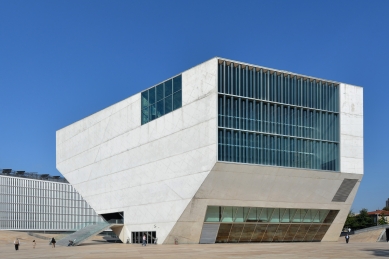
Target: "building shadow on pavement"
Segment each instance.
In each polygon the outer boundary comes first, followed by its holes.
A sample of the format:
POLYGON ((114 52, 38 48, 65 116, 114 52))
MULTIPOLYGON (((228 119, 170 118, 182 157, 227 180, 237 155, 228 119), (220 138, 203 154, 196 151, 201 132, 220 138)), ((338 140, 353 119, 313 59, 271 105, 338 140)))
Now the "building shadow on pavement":
POLYGON ((368 251, 372 252, 374 256, 387 257, 389 257, 389 248, 387 249, 364 249, 364 251, 368 251))

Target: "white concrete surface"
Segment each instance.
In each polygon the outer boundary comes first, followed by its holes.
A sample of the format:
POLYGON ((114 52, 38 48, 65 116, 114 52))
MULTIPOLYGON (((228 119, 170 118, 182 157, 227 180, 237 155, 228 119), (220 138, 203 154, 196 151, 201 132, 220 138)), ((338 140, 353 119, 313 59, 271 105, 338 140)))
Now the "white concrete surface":
POLYGON ((363 160, 363 88, 341 83, 340 86, 340 159, 340 171, 346 173, 363 174, 364 167, 363 160))

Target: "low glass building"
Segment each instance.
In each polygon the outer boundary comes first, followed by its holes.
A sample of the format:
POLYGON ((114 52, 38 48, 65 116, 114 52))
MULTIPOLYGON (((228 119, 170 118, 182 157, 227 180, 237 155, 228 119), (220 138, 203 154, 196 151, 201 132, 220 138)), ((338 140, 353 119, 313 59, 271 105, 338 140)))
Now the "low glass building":
POLYGON ((216 57, 170 78, 107 108, 57 131, 57 168, 98 214, 122 215, 125 223, 118 235, 122 240, 137 243, 142 233, 148 233, 162 244, 180 243, 299 242, 337 241, 363 175, 363 88, 352 85, 216 57))
POLYGON ((14 171, 10 169, 1 169, 0 180, 0 229, 5 230, 19 230, 50 231, 72 231, 80 229, 91 224, 103 221, 74 188, 62 177, 43 174, 31 173, 23 171, 14 171))

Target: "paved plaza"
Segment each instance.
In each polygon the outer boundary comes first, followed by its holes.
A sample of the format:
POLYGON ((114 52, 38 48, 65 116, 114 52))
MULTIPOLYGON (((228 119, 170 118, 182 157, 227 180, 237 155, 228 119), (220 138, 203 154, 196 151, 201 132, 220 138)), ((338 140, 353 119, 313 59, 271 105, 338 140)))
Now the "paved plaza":
POLYGON ((353 242, 351 238, 349 245, 342 242, 300 243, 267 243, 245 244, 222 244, 200 245, 149 245, 143 248, 141 245, 125 244, 117 244, 98 241, 94 238, 81 246, 73 247, 61 247, 51 248, 48 241, 31 237, 24 233, 7 231, 0 231, 0 258, 4 258, 8 259, 15 258, 32 258, 36 259, 47 258, 86 258, 93 259, 102 258, 106 259, 115 258, 147 259, 151 258, 168 259, 197 258, 221 259, 228 258, 234 259, 245 258, 382 258, 389 257, 389 243, 381 242, 353 242), (19 251, 14 251, 13 240, 15 236, 21 237, 21 245, 19 251), (37 241, 37 245, 36 249, 32 249, 32 242, 33 238, 37 241))

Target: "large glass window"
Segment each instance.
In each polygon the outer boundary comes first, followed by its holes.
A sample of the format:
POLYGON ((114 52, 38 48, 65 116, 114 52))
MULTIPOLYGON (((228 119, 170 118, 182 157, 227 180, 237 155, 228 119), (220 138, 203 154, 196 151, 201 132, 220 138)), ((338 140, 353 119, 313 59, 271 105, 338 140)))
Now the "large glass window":
POLYGON ((238 207, 208 206, 204 224, 220 224, 218 233, 215 241, 216 243, 257 242, 320 242, 337 215, 339 210, 305 209, 272 208, 238 207))
POLYGON ((162 116, 175 110, 182 107, 182 77, 183 76, 179 75, 141 93, 141 123, 142 125, 162 116))
POLYGON ((218 96, 219 161, 260 164, 304 168, 334 171, 339 171, 339 85, 331 82, 320 81, 294 75, 231 63, 223 62, 219 64, 218 96), (235 138, 232 142, 231 138, 235 138))

